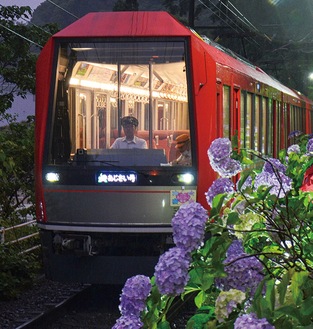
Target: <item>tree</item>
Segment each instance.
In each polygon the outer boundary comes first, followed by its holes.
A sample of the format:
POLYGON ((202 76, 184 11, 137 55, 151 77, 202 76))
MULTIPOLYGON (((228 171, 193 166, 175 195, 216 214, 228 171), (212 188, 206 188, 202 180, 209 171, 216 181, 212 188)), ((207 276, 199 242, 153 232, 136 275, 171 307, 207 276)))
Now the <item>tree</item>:
POLYGON ((57 31, 56 26, 51 24, 41 27, 29 24, 22 24, 23 20, 28 20, 31 16, 31 8, 27 6, 20 7, 14 6, 1 6, 0 9, 0 98, 0 113, 5 113, 12 105, 15 96, 26 97, 27 93, 35 94, 35 67, 38 53, 51 35, 57 31))
POLYGON ((16 123, 13 119, 7 127, 3 127, 0 131, 0 205, 1 212, 0 226, 9 226, 18 222, 28 214, 34 215, 34 207, 24 208, 25 203, 34 204, 34 165, 33 161, 34 157, 34 118, 30 116, 26 122, 16 123))

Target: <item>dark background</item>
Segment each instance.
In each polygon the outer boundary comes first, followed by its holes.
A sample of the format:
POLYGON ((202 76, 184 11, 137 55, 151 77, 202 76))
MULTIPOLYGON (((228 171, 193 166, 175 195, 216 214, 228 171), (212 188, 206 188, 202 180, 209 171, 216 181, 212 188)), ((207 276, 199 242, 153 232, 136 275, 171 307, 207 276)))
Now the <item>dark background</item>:
POLYGON ((87 13, 92 11, 145 10, 153 11, 164 10, 170 12, 185 24, 193 28, 201 35, 206 35, 214 41, 242 56, 286 85, 307 95, 313 99, 313 81, 308 77, 313 70, 313 0, 179 0, 52 0, 46 0, 34 10, 32 21, 34 24, 41 25, 48 23, 57 23, 60 29, 70 24, 87 13))

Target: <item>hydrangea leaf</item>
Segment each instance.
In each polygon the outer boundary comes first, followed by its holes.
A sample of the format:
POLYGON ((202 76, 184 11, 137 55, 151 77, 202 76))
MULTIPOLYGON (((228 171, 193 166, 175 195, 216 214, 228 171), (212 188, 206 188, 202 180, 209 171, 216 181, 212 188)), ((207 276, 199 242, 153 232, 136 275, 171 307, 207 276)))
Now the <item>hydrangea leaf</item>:
POLYGON ((209 314, 202 313, 200 314, 196 314, 189 319, 187 323, 186 329, 203 329, 205 324, 207 324, 207 322, 211 320, 212 316, 213 315, 209 313, 209 314))
POLYGON ((292 276, 291 281, 290 290, 291 288, 292 295, 295 302, 298 305, 303 298, 303 293, 302 289, 301 289, 305 281, 308 277, 308 272, 304 271, 298 272, 295 271, 292 276))
POLYGON ((206 300, 207 298, 207 294, 203 291, 201 290, 197 295, 194 300, 195 304, 198 308, 200 308, 206 300))
POLYGON ((162 321, 162 322, 158 324, 157 329, 171 329, 171 327, 168 321, 162 321))
POLYGON ((240 219, 239 218, 239 214, 236 212, 232 212, 228 214, 227 219, 227 225, 233 225, 237 223, 240 219))

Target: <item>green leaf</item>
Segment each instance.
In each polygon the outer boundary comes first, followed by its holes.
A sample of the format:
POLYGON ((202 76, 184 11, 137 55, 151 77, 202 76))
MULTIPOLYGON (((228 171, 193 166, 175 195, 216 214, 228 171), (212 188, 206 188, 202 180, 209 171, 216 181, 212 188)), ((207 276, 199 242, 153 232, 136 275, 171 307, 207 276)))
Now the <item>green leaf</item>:
MULTIPOLYGON (((278 309, 275 314, 278 317, 284 316, 286 317, 290 317, 297 321, 299 325, 301 323, 301 319, 302 315, 301 316, 300 310, 292 305, 287 305, 278 309)), ((293 322, 294 324, 294 321, 293 322)))
POLYGON ((200 308, 205 301, 206 301, 207 295, 204 291, 200 291, 197 295, 194 300, 197 307, 200 308))
POLYGON ((266 253, 270 254, 271 253, 276 254, 280 254, 280 255, 284 253, 284 250, 278 245, 266 245, 268 246, 264 246, 263 250, 262 248, 262 253, 266 253))
POLYGON ((304 271, 300 271, 302 272, 294 272, 294 273, 291 279, 291 283, 290 287, 292 294, 294 300, 296 304, 299 304, 303 298, 303 293, 301 289, 305 281, 308 277, 308 272, 304 271))
MULTIPOLYGON (((171 327, 168 321, 164 320, 166 321, 163 321, 157 325, 157 329, 171 329, 171 327)), ((150 329, 150 327, 148 328, 150 329)))
POLYGON ((301 306, 300 308, 301 312, 301 314, 306 315, 313 316, 313 296, 311 296, 305 300, 304 301, 301 306))
POLYGON ((214 275, 211 275, 209 270, 207 268, 203 267, 199 267, 192 269, 189 273, 190 278, 189 281, 188 286, 193 285, 195 285, 200 289, 204 291, 208 290, 212 285, 214 283, 214 279, 215 279, 214 275))
POLYGON ((290 280, 289 271, 282 276, 282 280, 280 282, 277 287, 277 290, 279 294, 279 302, 281 305, 284 304, 286 294, 287 290, 290 280))
POLYGON ((232 212, 228 214, 227 219, 227 225, 233 225, 237 223, 240 219, 239 218, 239 214, 236 212, 232 212))
POLYGON ((203 329, 205 324, 210 320, 212 319, 212 314, 210 313, 211 314, 199 313, 201 314, 196 314, 189 319, 187 323, 186 329, 203 329))

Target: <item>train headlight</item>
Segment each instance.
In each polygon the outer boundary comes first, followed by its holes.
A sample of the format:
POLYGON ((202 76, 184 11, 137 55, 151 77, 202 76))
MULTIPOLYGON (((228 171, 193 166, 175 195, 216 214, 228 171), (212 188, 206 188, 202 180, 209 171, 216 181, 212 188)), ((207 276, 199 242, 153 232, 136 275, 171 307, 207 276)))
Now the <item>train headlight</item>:
POLYGON ((194 181, 194 176, 192 174, 188 173, 183 173, 185 174, 178 174, 177 177, 177 181, 181 183, 188 184, 192 184, 194 181))
POLYGON ((50 172, 46 174, 45 177, 46 181, 50 182, 51 183, 59 182, 60 178, 60 174, 55 172, 50 172))

